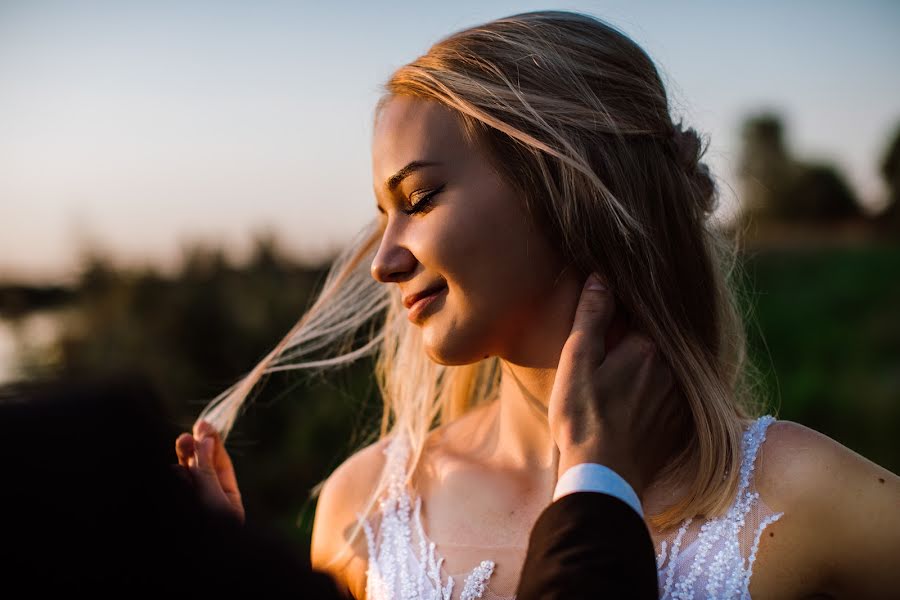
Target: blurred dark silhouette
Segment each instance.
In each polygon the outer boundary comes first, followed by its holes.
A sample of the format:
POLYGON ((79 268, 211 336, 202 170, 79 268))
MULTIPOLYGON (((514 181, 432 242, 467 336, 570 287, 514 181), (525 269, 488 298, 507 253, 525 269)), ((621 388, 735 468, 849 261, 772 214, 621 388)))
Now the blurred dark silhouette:
POLYGON ((864 217, 857 199, 841 173, 832 165, 803 162, 792 156, 785 142, 784 129, 781 118, 771 112, 747 118, 743 126, 743 147, 739 163, 738 174, 744 183, 744 216, 759 221, 771 220, 793 222, 830 222, 864 217))
POLYGON ((150 384, 139 377, 124 374, 108 380, 69 380, 9 385, 0 389, 0 454, 4 479, 0 499, 4 519, 2 557, 4 587, 33 597, 52 590, 132 593, 251 594, 255 597, 337 597, 331 578, 310 571, 307 559, 282 536, 259 524, 240 525, 229 517, 202 506, 191 483, 177 474, 174 443, 177 433, 150 384))
POLYGON ((888 189, 888 208, 878 215, 879 224, 892 231, 900 233, 900 126, 898 126, 881 162, 880 171, 888 189))

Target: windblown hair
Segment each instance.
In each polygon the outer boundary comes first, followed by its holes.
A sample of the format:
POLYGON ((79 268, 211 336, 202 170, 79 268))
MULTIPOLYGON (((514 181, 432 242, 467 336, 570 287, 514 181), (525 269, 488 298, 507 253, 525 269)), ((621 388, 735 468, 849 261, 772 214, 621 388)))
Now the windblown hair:
MULTIPOLYGON (((737 238, 721 231, 711 220, 720 194, 702 158, 706 151, 697 132, 672 123, 666 90, 652 60, 637 44, 615 28, 589 15, 562 11, 538 11, 506 17, 452 34, 391 75, 376 109, 376 118, 390 97, 408 96, 440 103, 456 112, 468 141, 485 149, 498 173, 519 193, 548 238, 581 273, 601 272, 637 329, 652 338, 671 368, 690 423, 686 443, 661 476, 686 483, 689 491, 678 503, 649 518, 663 530, 689 516, 722 514, 735 494, 739 472, 742 433, 746 420, 758 413, 757 373, 745 356, 745 331, 735 286, 737 238)), ((494 398, 500 384, 500 358, 493 356, 472 364, 449 366, 433 363, 425 353, 419 329, 406 319, 398 288, 377 283, 369 271, 383 232, 377 218, 365 227, 334 262, 318 298, 281 342, 247 375, 212 401, 201 415, 227 435, 252 388, 264 374, 286 369, 335 367, 375 352, 377 382, 384 401, 380 437, 404 431, 414 445, 407 475, 414 472, 429 431, 494 398), (304 363, 301 359, 318 350, 332 351, 330 357, 304 363), (365 344, 353 349, 362 331, 365 344)), ((383 478, 364 511, 367 516, 386 483, 383 478)))

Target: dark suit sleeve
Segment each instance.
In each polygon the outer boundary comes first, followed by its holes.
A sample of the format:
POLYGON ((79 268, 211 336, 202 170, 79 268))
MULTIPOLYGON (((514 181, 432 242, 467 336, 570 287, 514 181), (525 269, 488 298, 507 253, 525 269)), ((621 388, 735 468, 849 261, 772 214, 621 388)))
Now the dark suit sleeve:
POLYGON ((539 517, 531 533, 528 550, 517 593, 517 600, 625 598, 643 599, 658 598, 658 589, 654 547, 646 525, 641 517, 626 502, 607 494, 592 492, 576 492, 564 496, 550 505, 539 517))

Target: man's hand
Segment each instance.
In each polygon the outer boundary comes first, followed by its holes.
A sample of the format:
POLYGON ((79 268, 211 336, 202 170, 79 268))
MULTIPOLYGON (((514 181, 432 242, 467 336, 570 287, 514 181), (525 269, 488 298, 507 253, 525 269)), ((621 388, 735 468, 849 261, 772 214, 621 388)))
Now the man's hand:
POLYGON ((589 287, 592 282, 602 283, 592 274, 582 291, 570 335, 563 348, 549 402, 548 416, 551 433, 560 451, 559 476, 575 464, 590 462, 608 466, 624 478, 640 497, 655 475, 675 450, 685 412, 670 369, 651 339, 634 331, 626 331, 615 317, 615 300, 610 289, 589 287), (608 343, 611 334, 622 339, 615 347, 608 343))
POLYGON ((176 440, 176 453, 179 465, 174 465, 179 471, 188 475, 202 501, 209 507, 223 512, 233 517, 242 525, 245 521, 245 512, 233 465, 218 432, 207 421, 200 421, 194 428, 194 434, 183 433, 176 440))

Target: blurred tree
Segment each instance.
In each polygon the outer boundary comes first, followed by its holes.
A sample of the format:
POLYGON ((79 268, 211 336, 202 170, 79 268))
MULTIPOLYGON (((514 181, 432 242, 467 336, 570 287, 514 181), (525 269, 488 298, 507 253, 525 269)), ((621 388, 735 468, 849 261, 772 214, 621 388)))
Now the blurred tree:
POLYGON ((786 210, 778 204, 784 197, 772 192, 785 188, 793 175, 794 164, 785 146, 781 119, 773 114, 765 113, 745 120, 742 130, 743 146, 737 173, 745 184, 744 198, 745 212, 751 212, 758 215, 778 215, 786 210))
POLYGON ((795 166, 794 176, 777 196, 776 202, 782 209, 781 215, 786 219, 816 221, 830 221, 861 216, 855 195, 840 172, 830 165, 820 164, 799 164, 795 166))
POLYGON ((881 174, 884 179, 888 189, 888 196, 889 204, 887 209, 878 215, 878 223, 894 230, 900 230, 900 126, 898 126, 881 162, 880 169, 881 174))
POLYGON ((784 128, 780 117, 772 113, 765 113, 746 119, 742 129, 743 143, 737 174, 743 182, 744 216, 762 221, 823 222, 858 217, 862 215, 855 195, 840 172, 832 165, 805 163, 797 160, 791 156, 784 139, 784 128))

